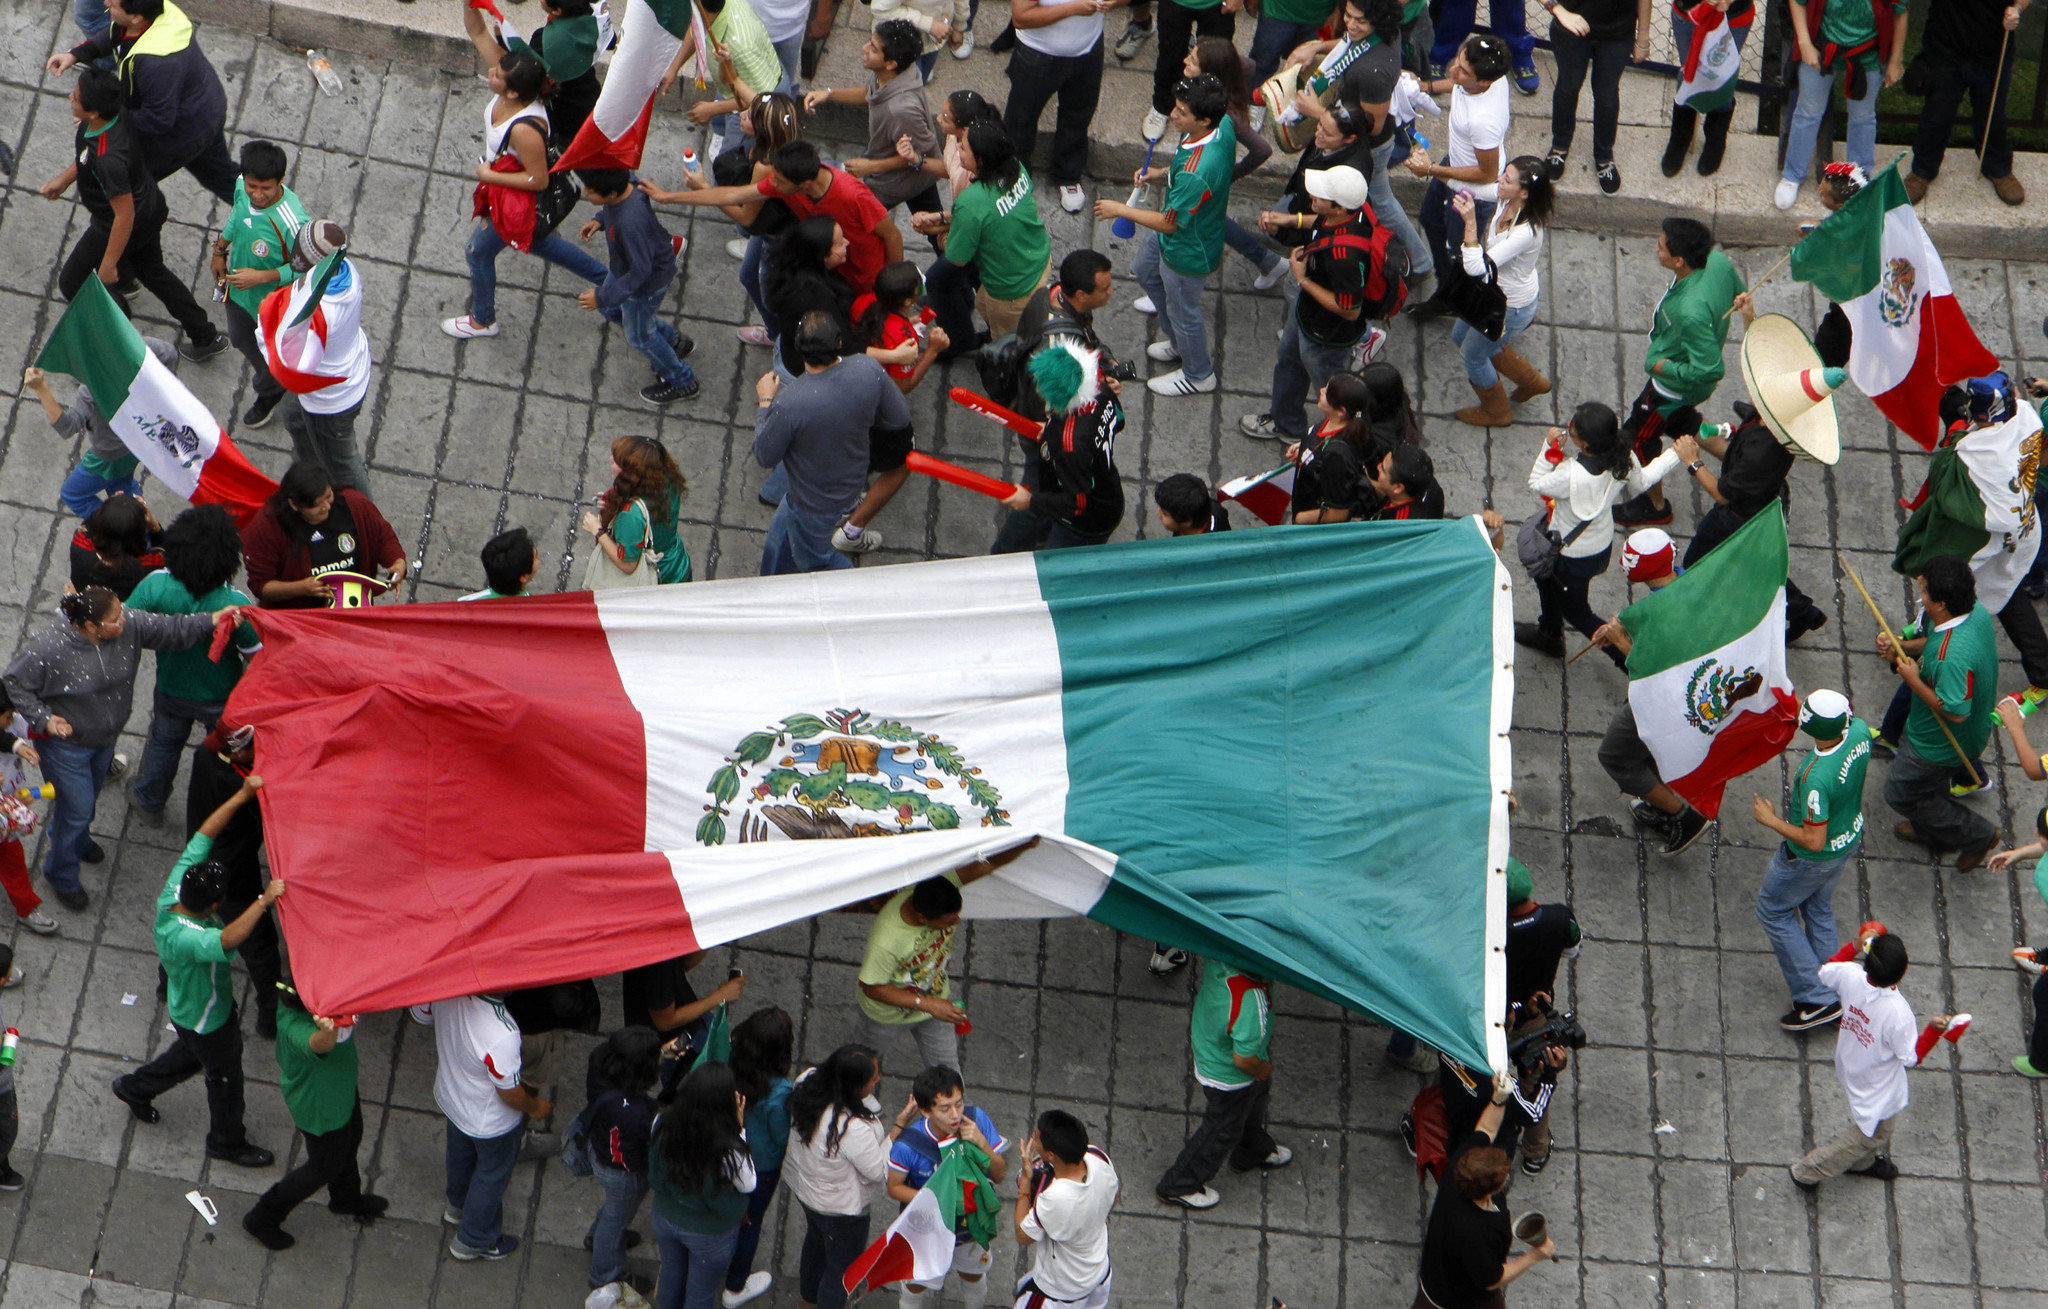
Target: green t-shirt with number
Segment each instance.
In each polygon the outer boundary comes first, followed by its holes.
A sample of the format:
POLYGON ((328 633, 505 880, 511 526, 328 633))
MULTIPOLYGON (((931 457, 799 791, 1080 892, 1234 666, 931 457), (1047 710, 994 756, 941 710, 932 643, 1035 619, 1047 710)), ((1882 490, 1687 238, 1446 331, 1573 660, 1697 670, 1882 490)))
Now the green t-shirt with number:
POLYGON ((1813 851, 1788 841, 1785 848, 1795 858, 1813 861, 1835 861, 1853 852, 1863 832, 1862 798, 1874 732, 1863 720, 1851 717, 1841 740, 1829 751, 1813 750, 1794 777, 1793 796, 1797 812, 1795 824, 1826 824, 1826 840, 1821 850, 1813 851))
POLYGON ((1220 265, 1224 243, 1228 198, 1236 156, 1236 137, 1232 120, 1226 115, 1210 135, 1193 142, 1183 141, 1177 150, 1170 169, 1164 209, 1175 217, 1175 231, 1159 234, 1161 258, 1173 269, 1187 277, 1205 277, 1220 265))
MULTIPOLYGON (((309 219, 302 202, 289 187, 283 188, 281 198, 267 208, 257 209, 250 204, 244 180, 236 179, 234 204, 221 236, 230 246, 226 262, 227 270, 273 270, 286 267, 300 228, 309 219)), ((254 318, 260 313, 261 302, 281 283, 267 283, 241 290, 230 284, 227 298, 254 318)), ((288 270, 282 280, 290 281, 288 270)))
POLYGON ((218 917, 197 918, 178 911, 180 886, 187 871, 210 855, 214 841, 202 833, 193 836, 174 866, 158 898, 154 937, 166 978, 168 1015, 173 1024, 202 1036, 225 1025, 233 1008, 233 972, 230 965, 235 952, 221 944, 222 925, 218 917))
MULTIPOLYGON (((1974 758, 1986 747, 1996 713, 1998 655, 1992 614, 1980 603, 1954 627, 1930 632, 1920 657, 1921 678, 1932 688, 1951 717, 1949 725, 1967 758, 1974 758)), ((1927 763, 1957 765, 1963 762, 1948 743, 1931 708, 1915 694, 1911 703, 1904 742, 1927 763)))

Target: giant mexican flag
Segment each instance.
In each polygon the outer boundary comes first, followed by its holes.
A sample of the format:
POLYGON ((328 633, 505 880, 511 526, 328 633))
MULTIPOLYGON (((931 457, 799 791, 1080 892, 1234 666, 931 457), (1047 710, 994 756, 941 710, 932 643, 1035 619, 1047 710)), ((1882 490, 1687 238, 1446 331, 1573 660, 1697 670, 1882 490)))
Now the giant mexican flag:
POLYGON ((1930 450, 1942 436, 1937 406, 1942 392, 1958 381, 1995 372, 1998 360, 1980 343, 1956 299, 1941 259, 1907 199, 1896 167, 1889 167, 1795 246, 1789 260, 1794 279, 1812 283, 1830 299, 1841 304, 1854 332, 1848 374, 1893 424, 1930 450))
POLYGON ((2012 418, 1994 426, 1970 430, 1935 451, 1929 463, 1926 497, 1899 531, 1893 569, 1907 578, 1919 575, 1933 556, 1950 555, 1969 560, 1975 580, 1977 601, 1995 613, 2003 610, 2034 563, 2040 547, 2041 536, 2034 495, 2044 425, 2037 407, 2021 402, 2012 418))
POLYGON ((986 918, 1084 914, 1139 937, 1185 947, 1391 1022, 1471 1065, 1503 1066, 1505 887, 1512 660, 1508 579, 1476 520, 1301 527, 774 578, 337 612, 253 611, 266 643, 235 692, 226 717, 255 725, 270 862, 292 887, 281 906, 300 988, 316 1012, 380 1011, 434 998, 589 977, 717 945, 888 892, 1038 836, 1042 844, 966 890, 966 914, 986 918))
POLYGON ((1628 699, 1640 737, 1655 757, 1662 780, 1701 813, 1716 818, 1725 782, 1774 758, 1792 738, 1798 709, 1785 657, 1788 544, 1781 506, 1760 512, 1672 583, 1623 610, 1619 619, 1630 635, 1628 699))
POLYGON ((699 32, 696 66, 703 68, 708 46, 693 0, 626 0, 619 21, 619 41, 592 112, 552 170, 639 167, 653 104, 660 82, 693 24, 699 32))
POLYGON ((220 504, 244 526, 276 489, 276 484, 248 461, 207 409, 152 352, 97 277, 89 277, 66 309, 37 360, 37 367, 73 376, 83 383, 113 430, 147 470, 174 493, 193 504, 220 504))

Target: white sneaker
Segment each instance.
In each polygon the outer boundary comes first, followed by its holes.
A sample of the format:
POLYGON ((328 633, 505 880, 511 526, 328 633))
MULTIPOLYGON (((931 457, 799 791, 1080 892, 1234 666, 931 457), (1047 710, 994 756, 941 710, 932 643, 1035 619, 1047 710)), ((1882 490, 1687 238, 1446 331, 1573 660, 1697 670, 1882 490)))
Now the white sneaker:
POLYGON ((1146 353, 1149 358, 1162 363, 1178 362, 1181 356, 1171 339, 1163 339, 1147 346, 1146 353))
POLYGON ((863 530, 858 538, 846 536, 847 523, 842 522, 833 532, 830 542, 834 549, 852 555, 859 555, 879 549, 883 543, 882 533, 871 526, 863 530))
POLYGON ((471 339, 497 336, 500 330, 497 324, 478 325, 470 315, 464 315, 442 321, 441 328, 447 335, 460 339, 471 339))
POLYGON ((444 1212, 442 1218, 443 1224, 458 1225, 463 1221, 463 1212, 459 1209, 449 1206, 444 1206, 444 1212))
POLYGON ((1277 1169, 1287 1166, 1292 1160, 1294 1156, 1290 1147, 1276 1143, 1273 1152, 1260 1162, 1259 1167, 1263 1169, 1277 1169))
POLYGON ((1186 951, 1176 948, 1155 948, 1148 965, 1149 971, 1156 976, 1167 976, 1188 964, 1190 957, 1186 951))
POLYGON ((1168 126, 1168 117, 1155 108, 1148 111, 1142 127, 1142 135, 1149 142, 1157 142, 1165 133, 1168 126))
POLYGON ((1270 270, 1261 273, 1254 281, 1254 290, 1262 292, 1270 289, 1281 281, 1288 274, 1289 264, 1285 261, 1281 261, 1270 270))
POLYGON ((1059 189, 1060 202, 1063 209, 1070 214, 1079 214, 1084 208, 1086 201, 1084 189, 1079 184, 1062 184, 1059 189))
POLYGON ((1369 325, 1367 332, 1352 348, 1351 371, 1355 372, 1378 360, 1384 352, 1389 334, 1377 324, 1369 325))
POLYGON ((1780 210, 1790 209, 1796 201, 1800 190, 1800 182, 1781 179, 1774 190, 1773 198, 1775 206, 1780 210))
POLYGON ((24 983, 26 979, 25 971, 18 965, 14 965, 10 970, 5 979, 0 981, 0 989, 12 989, 18 987, 24 983))
POLYGON ((106 780, 110 782, 122 777, 128 771, 130 764, 130 758, 124 753, 115 753, 106 774, 106 780))
POLYGON ((1176 1205, 1193 1210, 1204 1210, 1212 1208, 1220 1203, 1221 1197, 1214 1189, 1206 1186, 1196 1192, 1175 1196, 1160 1195, 1158 1198, 1165 1203, 1176 1205))
POLYGON ((1183 396, 1213 392, 1219 387, 1216 375, 1212 374, 1198 382, 1188 380, 1183 370, 1177 369, 1169 373, 1150 379, 1147 384, 1149 391, 1162 396, 1183 396))
POLYGON ((724 1309, 734 1309, 764 1294, 771 1288, 773 1280, 771 1273, 763 1269, 750 1274, 742 1289, 737 1292, 721 1290, 721 1303, 724 1309))
MULTIPOLYGON (((960 45, 952 50, 952 55, 955 59, 964 61, 970 57, 975 47, 974 35, 971 29, 962 33, 962 39, 960 45)), ((743 1296, 741 1300, 736 1300, 729 1302, 733 1304, 742 1303, 746 1299, 759 1294, 759 1290, 743 1296)), ((766 1274, 757 1274, 757 1276, 766 1276, 766 1274)))
POLYGON ((1156 305, 1149 295, 1144 295, 1135 300, 1132 305, 1133 309, 1140 313, 1149 315, 1158 313, 1156 305))
POLYGON ((1262 103, 1257 103, 1250 107, 1249 116, 1249 125, 1252 132, 1257 133, 1262 132, 1266 119, 1266 106, 1262 103))
POLYGON ((33 932, 42 935, 55 935, 59 930, 59 923, 48 915, 38 910, 22 919, 23 924, 33 932))
POLYGON ((745 259, 750 243, 749 238, 741 237, 728 240, 725 244, 725 249, 729 256, 735 259, 745 259))

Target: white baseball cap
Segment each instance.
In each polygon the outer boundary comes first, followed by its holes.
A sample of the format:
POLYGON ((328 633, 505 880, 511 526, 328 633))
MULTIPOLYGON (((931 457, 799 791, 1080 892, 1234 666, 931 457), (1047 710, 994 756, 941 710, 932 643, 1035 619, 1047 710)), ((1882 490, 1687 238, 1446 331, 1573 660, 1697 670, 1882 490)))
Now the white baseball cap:
POLYGON ((1328 169, 1304 171, 1304 184, 1308 195, 1328 200, 1350 210, 1361 209, 1368 201, 1369 185, 1367 180, 1357 169, 1347 166, 1340 166, 1328 169))

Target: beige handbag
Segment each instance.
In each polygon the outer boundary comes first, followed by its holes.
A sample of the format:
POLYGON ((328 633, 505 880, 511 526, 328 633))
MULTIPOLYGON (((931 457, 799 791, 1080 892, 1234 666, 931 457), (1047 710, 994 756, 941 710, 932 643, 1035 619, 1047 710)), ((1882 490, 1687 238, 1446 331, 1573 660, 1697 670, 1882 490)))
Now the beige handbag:
POLYGON ((641 544, 638 565, 631 573, 624 572, 611 561, 598 542, 594 541, 592 553, 587 561, 582 587, 590 591, 650 586, 658 585, 657 570, 661 557, 652 547, 651 517, 644 501, 636 499, 632 503, 640 508, 643 523, 647 525, 647 535, 641 544))

